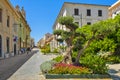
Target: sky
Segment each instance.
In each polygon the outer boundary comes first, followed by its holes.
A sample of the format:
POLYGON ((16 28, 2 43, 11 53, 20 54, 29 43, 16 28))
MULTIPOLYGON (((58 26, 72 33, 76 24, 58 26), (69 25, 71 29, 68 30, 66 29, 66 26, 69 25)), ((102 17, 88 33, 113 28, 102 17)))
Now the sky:
POLYGON ((94 4, 109 5, 111 5, 117 1, 118 0, 10 0, 11 4, 15 7, 17 5, 19 5, 21 9, 21 6, 22 8, 23 6, 26 12, 26 19, 28 23, 29 24, 32 31, 31 32, 31 37, 35 39, 35 43, 36 43, 42 38, 43 38, 44 35, 49 32, 50 33, 54 32, 53 31, 53 29, 52 28, 57 16, 58 16, 60 10, 64 2, 72 2, 79 3, 94 4))

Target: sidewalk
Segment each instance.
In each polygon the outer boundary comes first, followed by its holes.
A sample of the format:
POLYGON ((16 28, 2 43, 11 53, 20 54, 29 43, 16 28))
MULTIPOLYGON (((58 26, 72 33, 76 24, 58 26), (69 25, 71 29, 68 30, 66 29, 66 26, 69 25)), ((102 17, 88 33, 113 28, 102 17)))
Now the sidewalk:
MULTIPOLYGON (((44 75, 43 77, 41 70, 40 72, 40 64, 42 64, 42 63, 51 59, 55 57, 55 55, 43 55, 39 52, 38 52, 34 54, 26 63, 13 74, 8 80, 57 80, 55 79, 45 79, 44 75)), ((113 80, 119 80, 120 80, 119 76, 120 78, 120 64, 115 64, 117 65, 109 65, 110 69, 110 72, 108 72, 112 75, 115 75, 116 73, 117 77, 111 76, 113 77, 113 80), (118 72, 114 73, 113 73, 113 70, 118 72)), ((59 80, 112 80, 112 79, 56 79, 59 80)))
POLYGON ((109 66, 109 73, 112 77, 114 80, 120 80, 120 64, 112 64, 110 65, 109 66))
POLYGON ((26 54, 26 53, 18 55, 15 55, 15 56, 3 59, 0 60, 0 80, 6 80, 14 73, 27 61, 30 57, 34 55, 33 51, 31 54, 26 54))
POLYGON ((40 69, 40 64, 51 59, 55 57, 55 55, 43 55, 39 52, 38 52, 32 56, 26 63, 13 74, 8 80, 45 80, 44 76, 43 75, 39 75, 41 74, 40 69))

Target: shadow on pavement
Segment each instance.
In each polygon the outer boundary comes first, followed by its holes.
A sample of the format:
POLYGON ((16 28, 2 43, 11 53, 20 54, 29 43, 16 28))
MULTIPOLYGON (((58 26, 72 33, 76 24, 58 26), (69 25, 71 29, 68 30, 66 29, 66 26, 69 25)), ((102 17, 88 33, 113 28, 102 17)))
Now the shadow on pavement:
POLYGON ((108 73, 110 74, 113 80, 120 80, 120 76, 116 74, 119 73, 120 73, 120 70, 116 71, 118 70, 113 69, 109 69, 108 73))

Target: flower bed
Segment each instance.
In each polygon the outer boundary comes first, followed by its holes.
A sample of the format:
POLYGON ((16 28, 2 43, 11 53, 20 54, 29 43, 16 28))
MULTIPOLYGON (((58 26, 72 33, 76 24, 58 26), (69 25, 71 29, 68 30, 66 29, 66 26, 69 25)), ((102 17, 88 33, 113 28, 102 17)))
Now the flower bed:
MULTIPOLYGON (((51 68, 46 70, 46 68, 45 70, 45 74, 44 74, 46 79, 61 79, 59 78, 64 79, 74 78, 78 78, 83 79, 81 78, 88 79, 111 79, 111 78, 109 74, 94 74, 92 70, 88 68, 81 66, 75 66, 71 64, 57 63, 53 64, 52 62, 49 62, 51 64, 52 63, 51 68)), ((43 68, 45 68, 45 67, 43 65, 43 68)), ((48 62, 46 63, 48 64, 48 62)))
POLYGON ((71 64, 58 63, 54 65, 53 69, 48 72, 48 73, 53 74, 89 74, 93 72, 89 69, 84 67, 76 66, 75 66, 71 64))

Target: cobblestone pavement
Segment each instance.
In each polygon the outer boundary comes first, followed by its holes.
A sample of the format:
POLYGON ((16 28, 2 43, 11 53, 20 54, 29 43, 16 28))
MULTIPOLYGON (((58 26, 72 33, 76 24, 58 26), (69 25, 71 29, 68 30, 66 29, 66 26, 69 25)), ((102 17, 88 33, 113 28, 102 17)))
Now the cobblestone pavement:
POLYGON ((29 54, 24 53, 24 54, 17 55, 13 57, 8 57, 10 58, 0 60, 0 80, 7 80, 7 78, 8 78, 19 68, 33 55, 33 53, 29 54))

